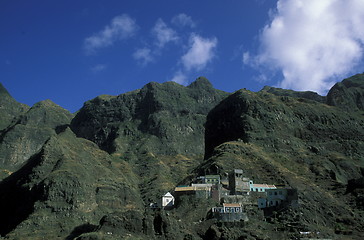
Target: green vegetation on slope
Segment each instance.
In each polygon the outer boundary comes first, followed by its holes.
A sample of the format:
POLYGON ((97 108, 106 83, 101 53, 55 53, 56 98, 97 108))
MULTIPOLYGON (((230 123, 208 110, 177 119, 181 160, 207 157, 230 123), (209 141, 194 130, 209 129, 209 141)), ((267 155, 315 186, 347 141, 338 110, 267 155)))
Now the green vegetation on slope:
MULTIPOLYGON (((139 90, 117 96, 100 96, 87 102, 74 118, 70 113, 49 101, 44 101, 9 118, 1 118, 5 127, 0 132, 1 176, 5 178, 0 184, 0 234, 11 239, 240 239, 274 239, 301 238, 300 231, 320 232, 320 237, 335 239, 362 239, 364 224, 364 122, 362 109, 364 76, 359 74, 336 85, 325 98, 311 92, 299 92, 267 87, 257 93, 241 90, 229 95, 213 88, 206 78, 199 78, 187 88, 172 82, 160 84, 152 82, 139 90), (170 211, 150 210, 149 204, 160 200, 160 196, 180 184, 189 184, 194 177, 208 173, 224 175, 235 168, 243 169, 245 175, 256 182, 288 186, 298 189, 300 207, 282 212, 273 212, 265 216, 255 205, 245 207, 250 221, 231 224, 219 223, 211 218, 210 209, 219 204, 211 200, 201 200, 189 195, 179 198, 176 207, 170 211)), ((0 87, 0 103, 11 96, 0 87)))

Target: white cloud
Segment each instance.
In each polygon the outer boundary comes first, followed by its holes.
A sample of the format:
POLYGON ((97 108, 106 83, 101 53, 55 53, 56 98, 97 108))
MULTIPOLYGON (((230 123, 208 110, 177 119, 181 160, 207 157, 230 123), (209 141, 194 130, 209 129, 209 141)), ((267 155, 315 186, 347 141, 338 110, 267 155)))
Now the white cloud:
POLYGON ((95 72, 100 72, 106 69, 107 67, 107 65, 103 64, 98 64, 94 66, 91 68, 91 71, 97 73, 95 72))
POLYGON ((242 59, 244 64, 250 64, 251 60, 251 57, 249 52, 244 52, 243 54, 243 58, 242 59))
POLYGON ((137 31, 138 27, 135 21, 130 17, 126 14, 122 14, 124 15, 117 16, 113 18, 110 24, 105 26, 103 30, 89 37, 84 40, 84 48, 87 54, 94 54, 98 49, 106 47, 113 45, 117 41, 122 40, 130 37, 134 35, 137 31))
POLYGON ((170 42, 177 42, 179 38, 177 34, 173 29, 168 27, 165 22, 161 19, 158 19, 155 25, 152 30, 152 34, 156 37, 156 43, 159 48, 163 48, 165 45, 166 44, 170 42))
POLYGON ((277 9, 269 25, 265 25, 260 38, 261 48, 259 54, 253 56, 247 52, 243 54, 243 62, 259 68, 265 67, 271 70, 273 69, 281 71, 284 78, 279 84, 280 87, 301 90, 312 90, 321 93, 325 93, 333 84, 337 78, 345 76, 354 70, 355 67, 363 57, 364 31, 362 26, 364 22, 364 1, 360 0, 279 0, 277 4, 277 9))
POLYGON ((188 82, 187 77, 183 72, 179 71, 177 71, 171 81, 173 81, 179 84, 183 85, 187 85, 188 82))
POLYGON ((217 44, 217 38, 204 38, 196 34, 192 34, 189 41, 190 45, 188 50, 186 54, 181 57, 181 59, 182 63, 186 70, 188 70, 188 71, 193 69, 200 70, 206 67, 206 66, 215 56, 215 51, 217 44))
POLYGON ((173 17, 171 22, 176 25, 178 26, 185 27, 187 26, 193 28, 197 25, 195 23, 192 19, 191 16, 189 16, 183 13, 181 13, 173 17))
POLYGON ((151 50, 152 49, 146 48, 140 48, 135 51, 133 55, 133 58, 138 61, 144 66, 153 61, 153 56, 151 50))

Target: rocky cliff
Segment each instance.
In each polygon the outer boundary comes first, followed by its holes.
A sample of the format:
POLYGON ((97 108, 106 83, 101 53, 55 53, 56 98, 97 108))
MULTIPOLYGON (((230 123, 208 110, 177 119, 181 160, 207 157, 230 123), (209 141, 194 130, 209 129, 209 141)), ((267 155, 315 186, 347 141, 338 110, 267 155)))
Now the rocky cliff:
POLYGON ((52 136, 56 135, 57 131, 65 125, 69 124, 73 116, 71 113, 57 105, 50 100, 46 100, 38 103, 28 110, 14 117, 12 122, 4 129, 0 133, 0 168, 5 169, 12 172, 16 170, 28 160, 33 155, 39 151, 47 140, 52 136))
POLYGON ((124 166, 115 166, 110 156, 105 152, 101 150, 93 143, 87 140, 78 138, 67 128, 62 132, 49 138, 39 152, 31 157, 24 166, 0 183, 0 211, 2 212, 0 220, 0 233, 11 239, 35 239, 44 238, 49 239, 64 238, 68 235, 76 236, 78 231, 88 231, 95 228, 102 217, 119 209, 121 213, 131 211, 139 212, 142 208, 140 195, 126 177, 131 173, 123 173, 125 170, 124 166))
MULTIPOLYGON (((205 161, 200 168, 220 173, 236 168, 244 169, 247 175, 252 177, 255 181, 298 188, 301 205, 300 209, 288 218, 286 214, 275 220, 276 225, 284 232, 288 229, 288 225, 298 224, 298 228, 290 232, 319 232, 326 237, 343 239, 346 237, 336 235, 344 232, 352 235, 347 239, 360 239, 363 235, 362 231, 364 224, 363 211, 363 187, 360 183, 364 173, 364 120, 361 105, 364 79, 364 75, 357 75, 335 85, 327 97, 330 106, 310 97, 305 97, 299 94, 282 94, 282 89, 278 95, 275 89, 271 94, 266 88, 262 91, 256 93, 241 89, 225 99, 210 112, 207 118, 205 141, 206 150, 205 161), (345 105, 341 102, 340 98, 345 98, 345 105), (353 191, 349 190, 354 184, 353 191)), ((261 226, 261 228, 269 231, 271 224, 261 226)), ((264 235, 264 231, 252 231, 251 234, 260 234, 264 235)), ((286 232, 281 235, 277 233, 276 238, 290 235, 286 232)), ((290 237, 300 237, 298 233, 290 237)))
POLYGON ((239 239, 287 239, 302 238, 301 232, 320 232, 318 237, 334 239, 362 239, 364 224, 364 123, 362 103, 364 76, 359 74, 335 85, 326 97, 310 92, 302 92, 266 87, 258 92, 243 90, 230 94, 214 89, 209 81, 202 77, 186 87, 171 82, 163 83, 150 83, 139 90, 115 96, 100 96, 85 103, 75 116, 50 101, 41 102, 28 109, 19 103, 17 111, 11 112, 9 103, 16 104, 4 88, 0 88, 0 102, 8 115, 0 115, 3 127, 0 131, 0 167, 3 179, 0 183, 0 235, 9 239, 239 239), (193 178, 201 174, 224 174, 236 168, 243 169, 245 175, 258 183, 267 183, 296 188, 299 194, 300 207, 282 212, 275 212, 267 216, 255 206, 247 207, 249 223, 221 224, 212 219, 209 210, 218 204, 211 200, 203 201, 192 196, 185 196, 179 199, 177 206, 171 211, 156 211, 149 208, 150 203, 158 201, 163 194, 180 184, 189 184, 193 178))
POLYGON ((363 94, 364 82, 363 83, 364 74, 358 74, 351 77, 343 80, 343 81, 335 84, 330 90, 327 97, 327 102, 329 105, 336 106, 342 109, 349 111, 353 111, 364 110, 364 98, 363 94))
POLYGON ((1 115, 0 122, 0 131, 7 127, 14 119, 29 109, 29 107, 16 101, 9 93, 0 82, 0 117, 1 115))
POLYGON ((129 152, 137 153, 150 152, 155 154, 172 155, 182 154, 187 155, 204 155, 203 141, 204 135, 204 126, 205 118, 209 111, 227 95, 227 93, 214 89, 207 79, 200 77, 189 86, 185 87, 173 82, 168 82, 161 84, 153 82, 148 84, 139 90, 117 96, 101 96, 85 103, 72 121, 71 128, 78 136, 91 140, 110 153, 118 153, 123 154, 129 152))

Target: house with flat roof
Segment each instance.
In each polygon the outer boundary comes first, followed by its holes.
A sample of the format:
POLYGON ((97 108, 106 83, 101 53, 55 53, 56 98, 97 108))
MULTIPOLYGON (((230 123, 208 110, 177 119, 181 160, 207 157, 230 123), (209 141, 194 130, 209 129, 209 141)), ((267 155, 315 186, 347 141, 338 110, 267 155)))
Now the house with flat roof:
POLYGON ((279 188, 275 189, 267 189, 266 192, 266 197, 259 198, 258 201, 258 208, 276 207, 281 205, 288 206, 297 207, 298 205, 298 196, 297 191, 296 189, 286 188, 279 188))
POLYGON ((179 186, 175 187, 175 192, 178 196, 185 195, 194 195, 198 198, 206 198, 206 199, 211 197, 211 184, 192 184, 192 186, 179 186))
POLYGON ((242 205, 238 203, 223 203, 223 207, 216 207, 212 208, 212 212, 214 217, 215 218, 219 221, 226 222, 247 221, 248 221, 248 218, 246 214, 243 210, 242 205))
POLYGON ((254 184, 251 180, 250 187, 250 191, 257 192, 265 192, 269 189, 276 189, 276 186, 275 185, 261 184, 254 184))

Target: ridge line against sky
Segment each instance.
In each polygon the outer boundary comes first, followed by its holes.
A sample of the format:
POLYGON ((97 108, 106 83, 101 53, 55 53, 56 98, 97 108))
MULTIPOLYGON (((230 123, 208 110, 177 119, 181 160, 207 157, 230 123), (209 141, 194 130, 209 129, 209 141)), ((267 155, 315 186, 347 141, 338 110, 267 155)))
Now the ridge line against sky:
POLYGON ((139 88, 151 81, 163 82, 173 81, 186 86, 199 76, 206 76, 216 88, 230 92, 243 88, 256 91, 267 85, 303 91, 310 90, 325 95, 334 83, 359 72, 363 72, 364 32, 362 26, 364 22, 364 0, 287 0, 271 1, 265 0, 216 2, 203 0, 197 2, 191 1, 169 1, 157 0, 153 2, 140 0, 130 1, 79 1, 75 3, 67 0, 51 4, 47 1, 38 0, 33 2, 25 1, 3 1, 0 5, 0 58, 0 81, 18 101, 31 105, 38 101, 48 98, 73 112, 79 109, 85 101, 102 94, 111 94, 116 95, 139 88))

